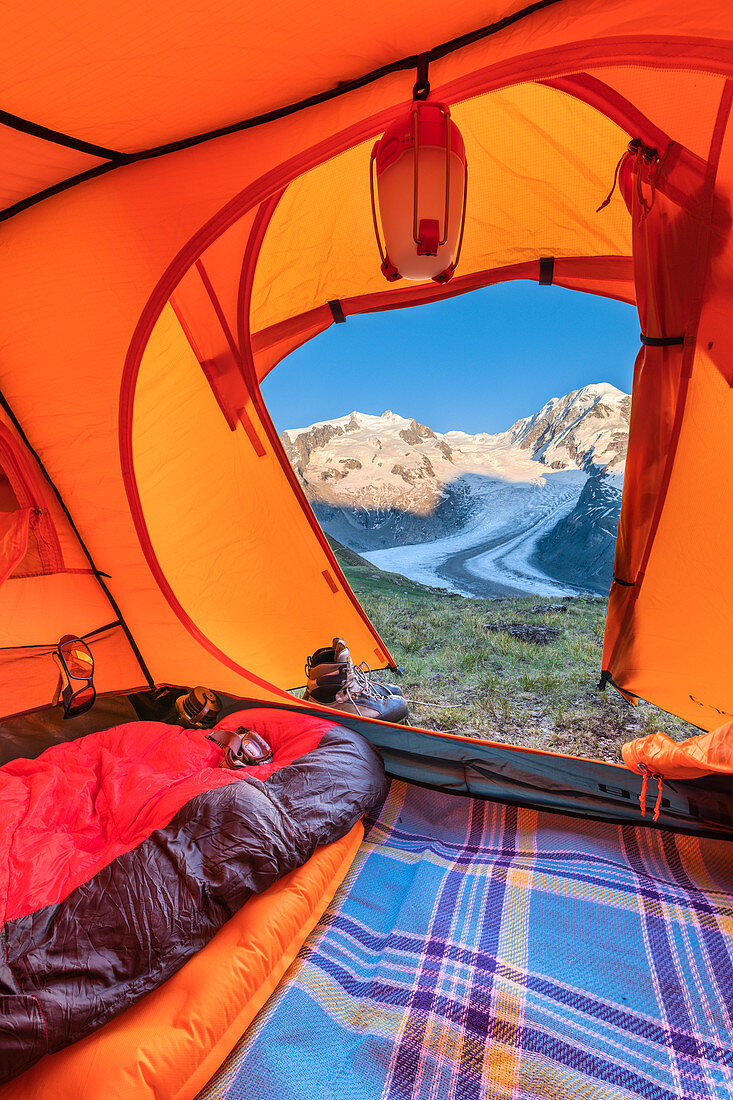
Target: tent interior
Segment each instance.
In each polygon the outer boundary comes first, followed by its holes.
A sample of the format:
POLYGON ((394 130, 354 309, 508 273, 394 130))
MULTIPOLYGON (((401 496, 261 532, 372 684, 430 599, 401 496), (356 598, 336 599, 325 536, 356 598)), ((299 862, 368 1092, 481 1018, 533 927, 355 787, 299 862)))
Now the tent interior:
MULTIPOLYGON (((0 719, 3 762, 24 761, 135 719, 153 720, 159 690, 207 684, 240 711, 333 720, 335 713, 296 699, 305 656, 325 639, 347 637, 355 661, 394 669, 394 660, 349 586, 287 460, 259 386, 289 353, 329 327, 359 313, 406 308, 515 278, 635 303, 643 340, 634 371, 630 439, 600 674, 631 702, 643 698, 709 732, 733 720, 730 653, 733 468, 727 457, 733 413, 733 361, 731 203, 733 196, 733 26, 727 4, 544 0, 529 6, 376 0, 367 16, 327 0, 314 8, 287 0, 264 9, 158 0, 150 7, 80 0, 64 13, 48 1, 7 8, 0 141, 0 719), (431 98, 446 103, 463 136, 469 170, 465 232, 458 271, 449 282, 386 283, 380 271, 369 197, 369 156, 375 140, 410 106, 416 73, 429 78, 431 98), (55 646, 72 631, 93 653, 98 703, 84 718, 59 721, 55 646)), ((532 1052, 513 1008, 515 1038, 480 1033, 481 1065, 470 1088, 464 1064, 412 1033, 413 1046, 453 1076, 407 1080, 397 1049, 420 1006, 408 998, 379 1056, 388 1067, 377 1083, 366 1073, 353 1096, 594 1096, 724 1097, 733 1063, 730 1035, 712 1019, 732 997, 731 765, 665 780, 656 824, 640 818, 641 775, 614 765, 337 714, 338 722, 376 747, 394 784, 384 810, 367 811, 368 838, 348 829, 329 858, 320 847, 308 863, 313 905, 289 918, 297 927, 255 991, 240 964, 212 997, 229 1006, 207 1037, 194 1027, 190 1050, 146 1048, 158 1005, 115 1030, 114 1020, 0 1088, 0 1097, 196 1096, 288 972, 271 1008, 283 1050, 291 999, 318 997, 298 986, 379 856, 380 839, 401 851, 394 836, 401 806, 430 849, 428 790, 435 799, 435 843, 460 847, 455 806, 475 831, 461 890, 481 879, 479 853, 491 853, 494 876, 505 850, 538 852, 562 819, 591 866, 621 847, 631 906, 653 879, 654 905, 683 912, 687 955, 670 931, 676 968, 647 955, 659 997, 632 1010, 668 1030, 635 1078, 605 1077, 586 1060, 569 1065, 554 1047, 532 1052), (699 998, 675 1015, 663 992, 672 980, 697 982, 699 998), (101 1093, 89 1059, 109 1077, 123 1063, 127 1076, 101 1093), (695 1037, 697 1063, 682 1067, 681 1034, 695 1037), (517 1051, 516 1064, 491 1060, 502 1045, 517 1051), (570 1075, 558 1086, 551 1063, 570 1075)), ((287 1067, 262 1055, 268 1031, 259 1023, 230 1067, 288 1095, 287 1067)), ((216 938, 179 970, 173 1025, 196 1001, 216 938)), ((530 905, 516 883, 497 910, 501 927, 530 905)), ((256 923, 248 901, 232 941, 245 951, 256 923)), ((619 1062, 619 1038, 593 1040, 608 1064, 619 1062)), ((627 934, 606 915, 598 924, 605 938, 627 934)), ((494 910, 478 907, 466 925, 475 932, 494 910)), ((658 936, 641 901, 643 935, 658 936)), ((413 971, 424 976, 426 954, 416 949, 413 971)), ((430 885, 438 912, 446 884, 430 885)), ((569 903, 565 919, 592 920, 569 903)), ((206 1098, 228 1094, 223 1077, 206 1098)), ((497 961, 500 940, 480 949, 497 961)))

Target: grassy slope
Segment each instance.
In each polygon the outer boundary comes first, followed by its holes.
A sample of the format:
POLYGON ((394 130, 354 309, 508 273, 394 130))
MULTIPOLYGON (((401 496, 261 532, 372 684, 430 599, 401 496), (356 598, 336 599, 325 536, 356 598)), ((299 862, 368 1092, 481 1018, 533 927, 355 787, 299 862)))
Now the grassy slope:
POLYGON ((411 720, 417 725, 619 762, 622 742, 661 729, 678 740, 697 732, 693 727, 645 702, 632 709, 613 689, 598 690, 606 600, 587 598, 565 599, 566 613, 535 611, 557 601, 533 597, 497 600, 471 599, 444 594, 373 566, 357 554, 330 540, 349 582, 404 673, 401 685, 407 697, 435 704, 449 704, 447 709, 412 703, 411 720), (488 632, 485 624, 517 622, 558 627, 561 635, 547 646, 523 642, 505 634, 488 632))

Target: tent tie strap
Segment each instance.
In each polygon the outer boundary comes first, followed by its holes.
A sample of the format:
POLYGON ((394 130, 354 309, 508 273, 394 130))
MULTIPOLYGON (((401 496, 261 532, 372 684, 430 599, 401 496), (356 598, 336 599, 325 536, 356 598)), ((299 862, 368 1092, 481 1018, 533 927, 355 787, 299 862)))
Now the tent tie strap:
POLYGON ((595 211, 599 213, 609 205, 614 194, 617 186, 620 168, 627 154, 626 150, 621 156, 616 165, 611 188, 607 196, 595 211))
POLYGON ((334 323, 338 324, 345 323, 346 319, 341 302, 337 299, 328 302, 328 305, 331 311, 334 323))
POLYGON ((428 77, 429 53, 425 52, 417 56, 416 77, 416 81, 413 87, 413 101, 418 100, 426 100, 430 92, 430 85, 428 77))
POLYGON ((639 763, 638 767, 642 775, 642 783, 639 798, 639 803, 642 817, 646 817, 646 800, 648 781, 651 778, 656 780, 658 785, 657 797, 653 814, 653 821, 658 822, 663 792, 663 778, 661 774, 654 772, 643 763, 639 763))
POLYGON ((640 340, 643 345, 654 347, 661 347, 678 345, 682 345, 685 339, 684 335, 668 337, 653 337, 640 333, 640 340))
POLYGON ((554 257, 541 257, 539 260, 539 274, 538 281, 539 285, 544 286, 552 285, 554 278, 554 257))

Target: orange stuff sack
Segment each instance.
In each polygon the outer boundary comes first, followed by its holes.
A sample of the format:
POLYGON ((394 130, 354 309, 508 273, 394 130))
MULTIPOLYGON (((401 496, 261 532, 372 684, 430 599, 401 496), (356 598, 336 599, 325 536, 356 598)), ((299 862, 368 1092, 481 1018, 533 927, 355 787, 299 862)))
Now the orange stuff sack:
POLYGON ((625 744, 622 749, 623 760, 627 767, 638 774, 643 774, 645 769, 650 773, 666 779, 694 779, 713 773, 733 773, 733 722, 729 722, 714 730, 678 743, 661 731, 625 744))

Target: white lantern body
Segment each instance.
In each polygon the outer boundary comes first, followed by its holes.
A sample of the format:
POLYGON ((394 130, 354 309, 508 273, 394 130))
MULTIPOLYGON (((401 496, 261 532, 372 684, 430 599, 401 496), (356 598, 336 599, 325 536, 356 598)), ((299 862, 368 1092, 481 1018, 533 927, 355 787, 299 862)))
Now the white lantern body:
POLYGON ((384 242, 383 271, 388 279, 399 277, 414 281, 433 279, 444 281, 452 275, 462 230, 465 207, 466 163, 463 140, 445 105, 421 101, 414 104, 409 114, 399 119, 385 134, 374 148, 378 202, 384 242))

